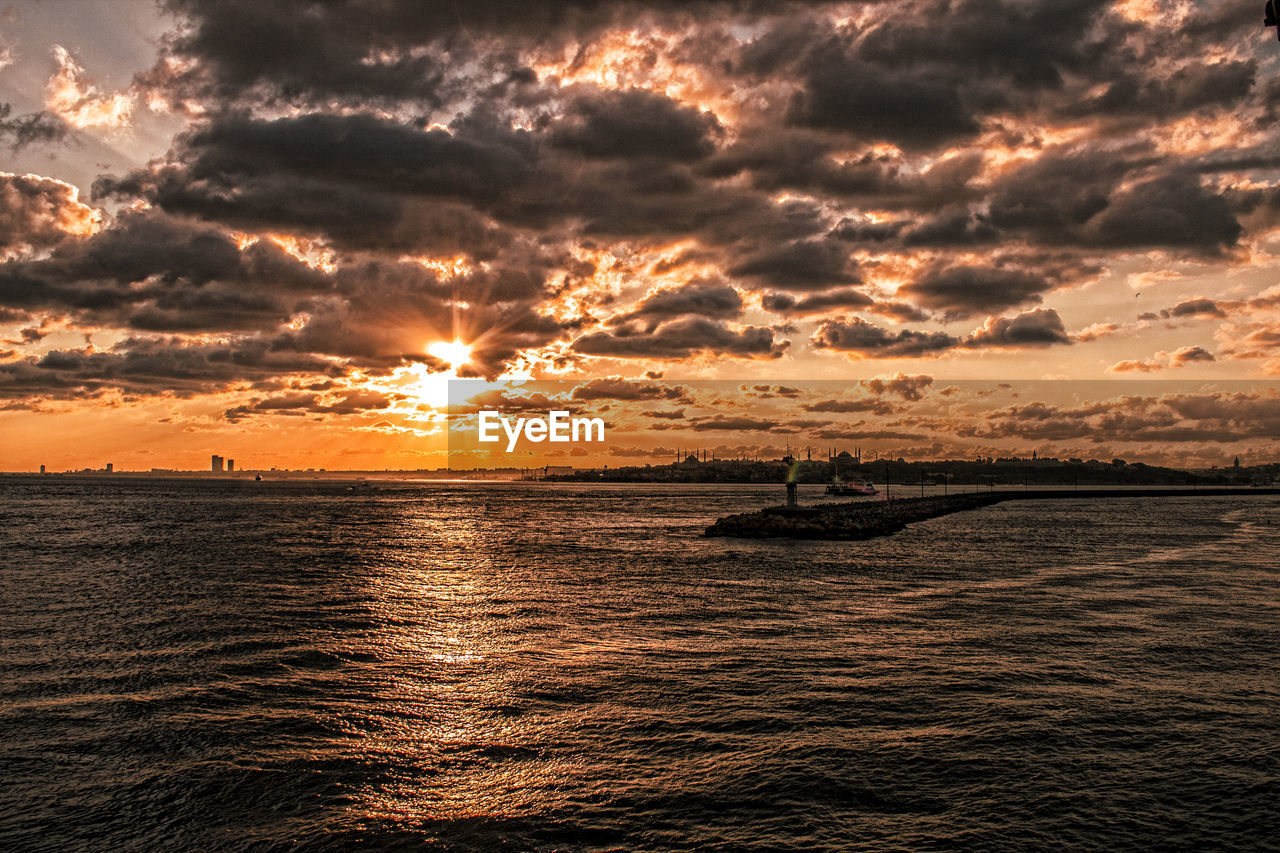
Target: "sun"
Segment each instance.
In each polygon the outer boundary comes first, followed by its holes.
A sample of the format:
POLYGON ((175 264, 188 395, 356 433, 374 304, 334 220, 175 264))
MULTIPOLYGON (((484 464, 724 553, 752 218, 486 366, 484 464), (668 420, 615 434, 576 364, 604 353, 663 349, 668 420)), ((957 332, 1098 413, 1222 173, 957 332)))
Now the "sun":
POLYGON ((452 342, 442 341, 434 342, 427 347, 428 354, 443 361, 453 370, 470 362, 471 346, 455 338, 452 342))

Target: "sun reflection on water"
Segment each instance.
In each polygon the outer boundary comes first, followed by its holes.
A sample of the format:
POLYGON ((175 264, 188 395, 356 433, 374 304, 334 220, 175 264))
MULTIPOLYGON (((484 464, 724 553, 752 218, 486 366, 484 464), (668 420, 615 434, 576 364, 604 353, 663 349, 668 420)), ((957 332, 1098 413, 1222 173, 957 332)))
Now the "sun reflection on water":
POLYGON ((377 656, 384 679, 372 708, 358 731, 360 756, 386 767, 380 783, 364 787, 351 807, 360 823, 398 822, 411 824, 471 817, 513 817, 535 813, 569 768, 562 762, 547 760, 545 745, 549 734, 513 679, 518 671, 527 676, 533 663, 522 649, 519 627, 507 624, 511 595, 502 583, 502 571, 487 544, 492 537, 483 520, 439 506, 411 508, 405 515, 398 549, 385 555, 367 581, 381 628, 366 651, 377 656))

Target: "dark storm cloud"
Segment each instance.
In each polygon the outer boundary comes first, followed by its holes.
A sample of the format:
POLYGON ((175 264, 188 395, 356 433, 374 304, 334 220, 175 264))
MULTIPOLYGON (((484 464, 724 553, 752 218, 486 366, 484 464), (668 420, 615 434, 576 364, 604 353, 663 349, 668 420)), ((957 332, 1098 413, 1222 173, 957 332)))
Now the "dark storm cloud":
POLYGON ((832 320, 822 323, 813 336, 812 343, 815 348, 836 350, 873 358, 921 357, 954 348, 960 339, 942 332, 925 332, 906 330, 892 332, 854 316, 851 320, 832 320))
POLYGON ((615 315, 609 322, 611 326, 633 321, 643 321, 650 331, 662 322, 683 315, 698 315, 711 318, 732 319, 740 315, 744 309, 741 296, 735 288, 726 284, 710 281, 693 281, 679 287, 659 290, 645 297, 635 308, 623 315, 615 315))
POLYGON ((185 23, 165 41, 165 58, 177 61, 157 64, 147 82, 184 95, 225 100, 260 98, 327 105, 335 96, 351 100, 400 99, 434 102, 451 93, 448 56, 457 61, 490 52, 497 61, 496 78, 505 82, 532 83, 532 70, 518 57, 518 49, 555 48, 580 40, 588 41, 604 29, 617 24, 634 25, 637 18, 687 26, 727 19, 730 12, 745 21, 782 15, 783 21, 829 4, 829 0, 775 3, 753 0, 731 4, 714 0, 645 0, 641 2, 615 2, 611 0, 473 0, 464 4, 446 0, 222 0, 212 3, 195 0, 169 0, 164 4, 185 23))
POLYGON ((469 371, 491 376, 522 347, 543 345, 564 332, 564 326, 532 310, 547 295, 545 272, 534 259, 524 268, 488 267, 442 282, 434 272, 412 262, 353 261, 332 272, 311 268, 266 239, 243 247, 219 230, 153 212, 124 214, 114 226, 92 237, 62 244, 47 259, 0 266, 0 305, 27 310, 69 311, 77 321, 149 332, 254 332, 271 351, 333 356, 376 368, 412 361, 434 363, 423 351, 431 340, 451 340, 460 335, 474 343, 469 371), (285 330, 282 325, 296 314, 304 318, 299 326, 285 330))
POLYGON ((1151 155, 1144 150, 1129 154, 1109 152, 1086 145, 1072 149, 1058 148, 1049 150, 1017 169, 1004 175, 994 186, 990 204, 990 219, 996 227, 1030 231, 1048 240, 1067 241, 1076 229, 1107 207, 1111 194, 1126 174, 1152 162, 1151 155))
POLYGON ((842 351, 866 358, 911 358, 931 356, 953 349, 1020 349, 1072 343, 1057 312, 1051 309, 1040 309, 1009 317, 989 317, 984 325, 965 338, 960 338, 941 332, 927 332, 911 330, 890 331, 855 317, 849 320, 829 320, 820 325, 812 340, 814 348, 842 351))
MULTIPOLYGON (((166 56, 180 61, 158 64, 144 80, 154 86, 189 97, 228 100, 263 98, 269 101, 324 104, 336 97, 359 101, 408 99, 438 103, 445 93, 448 66, 440 47, 449 46, 455 56, 473 54, 479 47, 473 40, 510 33, 556 40, 575 31, 602 27, 610 18, 610 3, 470 2, 463 5, 439 0, 341 0, 329 3, 310 0, 222 0, 212 3, 195 0, 169 0, 165 5, 187 23, 165 43, 166 56), (425 51, 420 48, 435 43, 438 49, 425 51)), ((511 67, 508 72, 523 72, 523 67, 511 67)))
POLYGON ((1253 87, 1257 68, 1256 62, 1250 61, 1225 61, 1204 65, 1197 64, 1179 69, 1166 78, 1147 77, 1138 72, 1124 73, 1096 97, 1083 101, 1066 112, 1078 115, 1102 114, 1167 116, 1183 114, 1207 107, 1218 110, 1229 109, 1243 99, 1253 87))
POLYGON ((189 344, 172 338, 134 338, 123 341, 109 351, 79 350, 53 350, 44 355, 0 365, 0 396, 15 398, 41 396, 65 399, 91 397, 111 388, 138 395, 170 394, 180 397, 193 396, 222 388, 237 382, 301 372, 322 374, 332 367, 331 363, 307 355, 271 352, 263 341, 242 340, 231 344, 189 344))
POLYGON ((822 290, 836 285, 857 283, 856 266, 850 262, 847 248, 836 241, 824 240, 804 240, 787 243, 756 252, 730 268, 729 274, 784 289, 803 290, 822 290))
POLYGON ((705 157, 714 151, 713 137, 721 131, 715 115, 684 106, 664 96, 636 89, 614 92, 591 92, 576 99, 556 125, 550 137, 554 145, 597 158, 630 158, 639 157, 687 161, 705 157))
POLYGON ((1227 316, 1225 311, 1213 300, 1205 298, 1183 301, 1170 309, 1162 309, 1159 314, 1160 318, 1167 319, 1187 317, 1212 317, 1223 318, 1227 316))
POLYGON ((1230 172, 1275 165, 1265 115, 1280 99, 1255 83, 1260 65, 1238 52, 1242 30, 1225 7, 1200 7, 1138 24, 1098 0, 861 3, 669 2, 411 2, 407 0, 171 0, 178 24, 163 43, 161 61, 136 84, 198 117, 156 163, 97 183, 96 196, 127 204, 140 198, 157 208, 141 218, 128 213, 96 237, 67 239, 28 223, 49 255, 0 270, 0 306, 137 331, 208 332, 248 338, 281 358, 322 357, 376 371, 411 361, 439 366, 421 352, 430 341, 461 338, 474 347, 464 373, 496 375, 524 349, 563 344, 566 364, 578 354, 630 358, 779 357, 793 328, 730 328, 746 311, 739 286, 762 292, 761 306, 788 319, 823 316, 811 345, 878 359, 1068 343, 1059 315, 1048 309, 1001 317, 1100 273, 1112 260, 1155 249, 1237 263, 1243 228, 1276 218, 1280 195, 1255 173, 1241 189, 1230 172), (1181 153, 1169 141, 1169 121, 1218 118, 1223 109, 1262 123, 1249 150, 1181 153), (264 240, 243 249, 217 228, 314 238, 333 251, 321 272, 264 240), (854 310, 912 323, 995 315, 965 338, 832 316, 854 310), (853 286, 905 267, 919 271, 891 301, 853 286), (437 274, 411 261, 416 257, 459 263, 460 275, 437 274), (588 281, 618 258, 622 287, 588 281), (679 269, 687 285, 641 279, 679 269), (657 288, 630 305, 614 298, 643 286, 657 288), (1071 145, 1049 145, 1069 124, 1071 145), (590 83, 617 75, 623 89, 590 83))
POLYGON ((936 247, 988 244, 996 241, 1000 235, 1000 231, 990 223, 985 215, 977 214, 965 208, 946 211, 911 228, 903 234, 904 245, 936 247))
POLYGON ((143 196, 169 212, 195 215, 253 229, 282 229, 318 233, 355 247, 410 247, 426 244, 439 253, 461 249, 480 255, 490 254, 495 231, 471 205, 486 205, 521 183, 530 172, 533 154, 527 135, 512 130, 491 139, 476 139, 439 130, 426 130, 368 115, 312 114, 263 122, 240 115, 218 118, 178 138, 173 161, 119 178, 102 178, 94 186, 95 197, 143 196))
POLYGON ((1052 309, 1037 309, 1011 317, 989 318, 986 324, 965 340, 963 346, 970 348, 1020 348, 1048 346, 1058 344, 1072 344, 1071 340, 1058 313, 1052 309))
POLYGON ((289 173, 383 189, 468 198, 493 196, 518 183, 527 172, 530 144, 526 133, 509 130, 501 139, 485 141, 436 129, 425 130, 366 114, 340 115, 314 113, 264 122, 240 116, 219 119, 179 139, 180 146, 193 153, 189 166, 196 180, 207 174, 220 178, 289 173))
POLYGON ((860 291, 850 288, 842 288, 799 297, 784 292, 772 292, 764 294, 760 302, 764 309, 775 313, 787 315, 804 315, 829 312, 833 309, 853 309, 864 308, 875 304, 875 300, 860 291))
POLYGON ((1090 242, 1103 246, 1139 248, 1146 247, 1183 248, 1213 255, 1234 245, 1243 231, 1226 199, 1208 190, 1194 177, 1176 174, 1150 180, 1118 193, 1102 211, 1088 222, 1085 233, 1090 242))
POLYGON ((809 74, 805 87, 792 104, 789 120, 795 123, 822 129, 846 131, 866 141, 888 141, 907 149, 926 149, 970 139, 978 134, 980 126, 975 110, 965 102, 964 92, 955 79, 940 71, 923 70, 899 71, 863 62, 847 60, 815 67, 809 74))
POLYGON ((910 181, 899 173, 896 163, 887 156, 867 153, 852 161, 837 162, 832 155, 833 141, 823 135, 793 128, 758 127, 743 135, 732 145, 709 160, 701 170, 712 177, 725 178, 743 174, 749 175, 753 185, 762 190, 796 189, 848 196, 881 197, 906 194, 919 188, 920 182, 910 181))
POLYGON ((572 346, 575 351, 587 355, 633 358, 678 359, 701 353, 733 357, 748 357, 779 358, 789 345, 789 341, 776 341, 772 329, 748 326, 736 332, 720 323, 700 318, 684 318, 666 323, 647 333, 628 333, 624 330, 589 333, 577 339, 572 346))
POLYGON ((926 308, 942 313, 947 320, 960 319, 1000 310, 1022 304, 1041 301, 1041 294, 1054 287, 1042 277, 1019 270, 968 266, 929 269, 920 277, 899 289, 898 294, 926 308))
MULTIPOLYGON (((563 169, 551 178, 553 188, 512 198, 508 206, 500 206, 494 213, 509 223, 547 229, 561 229, 581 223, 581 230, 592 238, 652 241, 695 239, 724 270, 744 256, 756 259, 761 246, 814 237, 829 230, 820 205, 808 200, 776 201, 744 187, 706 181, 685 164, 639 159, 632 161, 609 161, 573 167, 544 163, 537 181, 549 170, 563 169)), ((796 250, 798 262, 818 265, 822 276, 833 275, 828 258, 802 247, 796 250)), ((772 254, 760 259, 767 266, 775 266, 772 254)))
POLYGON ((1103 60, 1117 55, 1124 35, 1135 27, 1123 25, 1108 13, 1109 0, 1063 0, 1047 3, 1022 3, 1009 0, 960 0, 942 9, 933 4, 920 4, 905 14, 887 14, 866 33, 859 46, 860 55, 874 61, 898 65, 933 63, 956 70, 968 69, 968 77, 1000 80, 1015 88, 1057 90, 1063 85, 1063 71, 1090 74, 1103 70, 1103 60))
MULTIPOLYGON (((168 0, 167 7, 181 15, 189 25, 173 33, 165 46, 167 55, 185 62, 158 65, 145 79, 149 84, 184 96, 228 100, 252 94, 272 100, 307 101, 334 97, 377 98, 433 97, 441 82, 439 56, 407 53, 399 48, 410 44, 415 4, 379 4, 359 2, 318 3, 307 0, 225 0, 209 4, 190 0, 168 0), (391 30, 388 14, 404 14, 402 33, 391 30), (384 51, 372 62, 369 57, 380 48, 384 51)), ((435 11, 441 21, 452 20, 443 9, 435 11)), ((416 4, 420 12, 433 4, 416 4)))
MULTIPOLYGON (((942 7, 928 3, 887 5, 884 14, 873 15, 860 32, 853 23, 839 27, 784 24, 743 53, 755 71, 802 68, 804 85, 791 107, 791 121, 849 134, 866 141, 888 141, 907 149, 929 149, 973 140, 988 120, 1002 113, 1033 109, 1038 102, 1061 96, 1064 105, 1079 102, 1067 88, 1081 80, 1086 84, 1111 80, 1118 69, 1136 65, 1140 28, 1108 11, 1106 0, 1033 4, 984 0, 971 0, 942 7)), ((1223 84, 1188 82, 1181 87, 1174 108, 1187 109, 1204 102, 1200 92, 1221 90, 1223 84)))
POLYGON ((990 218, 995 227, 1036 237, 1048 243, 1112 249, 1165 248, 1215 256, 1235 244, 1243 230, 1227 197, 1208 188, 1192 173, 1175 171, 1124 185, 1125 177, 1153 165, 1152 154, 1137 149, 1127 156, 1086 147, 1074 150, 1048 153, 1000 180, 991 199, 990 218))
POLYGON ((928 313, 911 304, 900 301, 889 301, 875 303, 868 310, 874 313, 887 318, 896 322, 923 322, 931 319, 928 313))
POLYGON ((265 240, 243 250, 221 231, 151 213, 126 213, 111 227, 91 237, 62 242, 47 259, 11 263, 0 267, 0 305, 31 310, 69 311, 78 321, 151 331, 175 331, 268 329, 287 319, 299 298, 329 289, 329 279, 265 240))

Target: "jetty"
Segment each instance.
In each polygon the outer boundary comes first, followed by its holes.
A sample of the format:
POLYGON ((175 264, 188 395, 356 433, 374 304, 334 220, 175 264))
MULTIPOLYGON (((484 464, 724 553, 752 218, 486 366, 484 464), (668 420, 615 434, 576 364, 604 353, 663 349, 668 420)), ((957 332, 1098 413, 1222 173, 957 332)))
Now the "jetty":
POLYGON ((892 534, 913 523, 957 512, 973 510, 1003 502, 1032 500, 1131 499, 1154 500, 1180 497, 1257 496, 1280 496, 1279 488, 1217 487, 1213 488, 1149 488, 1033 490, 1004 490, 888 500, 856 500, 804 506, 776 506, 749 513, 730 515, 717 520, 705 530, 704 536, 713 537, 860 540, 892 534))

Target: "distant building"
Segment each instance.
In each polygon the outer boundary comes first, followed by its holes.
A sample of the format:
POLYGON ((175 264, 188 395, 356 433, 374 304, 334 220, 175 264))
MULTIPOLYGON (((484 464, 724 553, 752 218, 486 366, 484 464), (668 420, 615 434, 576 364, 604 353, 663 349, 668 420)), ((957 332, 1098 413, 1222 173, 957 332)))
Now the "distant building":
POLYGON ((212 455, 211 460, 211 471, 214 473, 220 473, 224 470, 223 465, 224 461, 222 456, 216 455, 212 455))
POLYGON ((113 463, 107 463, 105 469, 106 473, 112 473, 113 471, 113 463))
POLYGON ((837 454, 833 449, 828 451, 828 462, 843 463, 850 463, 859 466, 862 462, 862 452, 860 447, 856 447, 853 453, 846 451, 841 451, 837 454))
POLYGON ((42 475, 46 473, 46 467, 44 464, 40 465, 39 471, 42 475))
POLYGON ((226 468, 227 472, 233 472, 235 463, 234 459, 226 459, 226 468))

